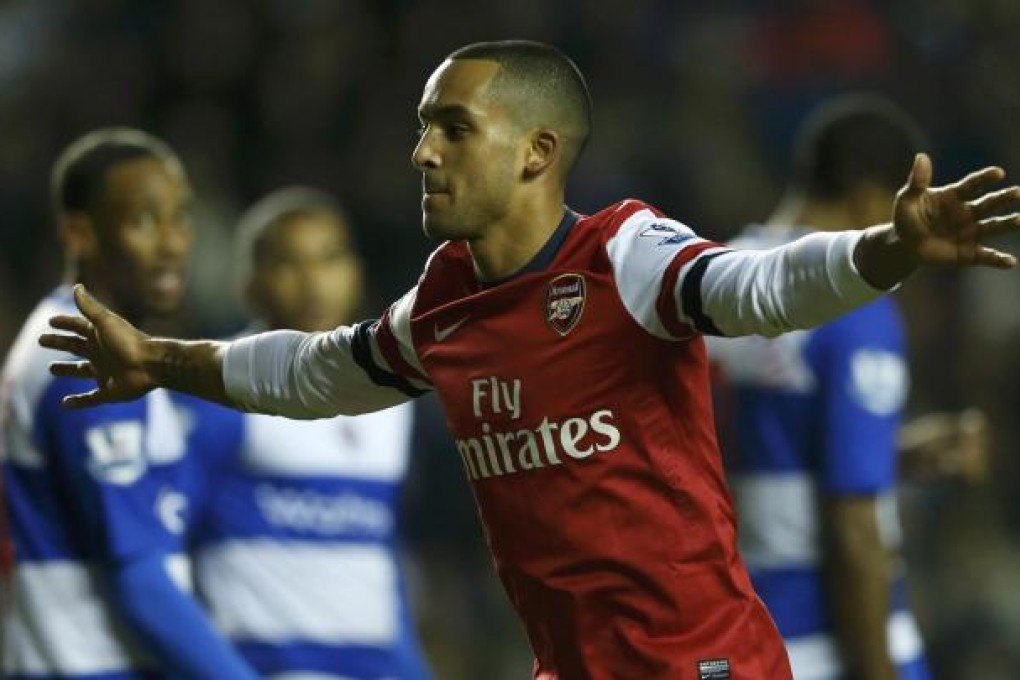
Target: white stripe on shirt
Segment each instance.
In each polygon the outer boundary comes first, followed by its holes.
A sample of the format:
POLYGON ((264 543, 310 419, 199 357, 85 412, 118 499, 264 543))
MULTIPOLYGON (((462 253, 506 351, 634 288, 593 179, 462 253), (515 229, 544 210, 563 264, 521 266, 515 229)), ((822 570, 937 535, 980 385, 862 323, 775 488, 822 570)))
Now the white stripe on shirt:
POLYGON ((406 450, 413 417, 413 406, 407 404, 352 418, 340 417, 309 422, 262 415, 249 415, 245 422, 244 466, 247 471, 265 475, 277 475, 289 478, 320 477, 339 477, 363 480, 394 482, 404 477, 408 463, 406 450), (345 443, 344 431, 354 440, 345 443))
POLYGON ((387 550, 379 546, 338 544, 326 545, 270 540, 235 540, 215 545, 201 551, 194 562, 215 622, 231 639, 281 643, 291 640, 302 640, 327 644, 383 645, 392 643, 399 634, 398 583, 397 568, 387 550))
MULTIPOLYGON (((79 676, 154 667, 151 661, 134 643, 119 623, 104 596, 105 588, 99 568, 75 562, 52 561, 20 563, 15 570, 10 610, 6 614, 4 624, 4 670, 6 674, 79 676)), ((168 557, 167 569, 180 588, 187 589, 187 561, 181 554, 168 557)))
POLYGON ((731 475, 730 481, 733 497, 739 510, 739 533, 740 551, 750 570, 795 567, 811 568, 818 565, 820 558, 818 535, 818 502, 816 486, 808 473, 792 472, 787 473, 731 475))

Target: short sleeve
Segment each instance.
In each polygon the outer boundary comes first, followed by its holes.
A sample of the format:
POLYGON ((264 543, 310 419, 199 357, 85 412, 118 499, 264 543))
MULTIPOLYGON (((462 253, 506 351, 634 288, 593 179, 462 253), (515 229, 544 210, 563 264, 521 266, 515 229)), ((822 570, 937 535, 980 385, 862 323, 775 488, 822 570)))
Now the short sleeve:
POLYGON ((909 390, 908 368, 905 355, 902 322, 892 301, 884 299, 864 307, 825 326, 816 333, 811 353, 820 382, 822 405, 820 468, 822 489, 832 494, 876 494, 896 485, 897 439, 902 409, 909 390))
POLYGON ((659 338, 676 340, 690 337, 704 325, 712 327, 701 311, 699 283, 704 270, 696 261, 728 251, 724 246, 697 236, 694 231, 682 223, 662 216, 658 211, 637 201, 626 201, 621 209, 630 211, 607 240, 606 248, 621 301, 628 312, 646 331, 659 338))

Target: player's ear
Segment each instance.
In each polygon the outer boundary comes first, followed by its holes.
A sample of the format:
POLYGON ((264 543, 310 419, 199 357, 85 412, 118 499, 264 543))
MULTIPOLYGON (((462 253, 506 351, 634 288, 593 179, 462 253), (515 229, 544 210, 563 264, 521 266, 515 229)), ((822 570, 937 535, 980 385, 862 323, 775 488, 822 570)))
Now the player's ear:
POLYGON ((559 133, 551 129, 542 128, 532 134, 525 158, 523 177, 527 180, 533 179, 545 173, 557 160, 561 152, 561 141, 559 133))
POLYGON ((77 261, 94 258, 97 254, 99 247, 98 238, 95 225, 91 217, 85 211, 76 211, 62 214, 59 219, 58 234, 70 261, 77 261))

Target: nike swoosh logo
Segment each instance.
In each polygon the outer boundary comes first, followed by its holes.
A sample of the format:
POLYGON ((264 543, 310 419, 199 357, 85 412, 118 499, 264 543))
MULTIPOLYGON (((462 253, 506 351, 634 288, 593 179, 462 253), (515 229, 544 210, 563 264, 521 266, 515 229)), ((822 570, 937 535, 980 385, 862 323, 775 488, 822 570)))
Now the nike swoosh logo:
POLYGON ((470 318, 466 316, 453 324, 442 329, 437 325, 434 326, 434 337, 436 342, 442 342, 454 332, 470 318))

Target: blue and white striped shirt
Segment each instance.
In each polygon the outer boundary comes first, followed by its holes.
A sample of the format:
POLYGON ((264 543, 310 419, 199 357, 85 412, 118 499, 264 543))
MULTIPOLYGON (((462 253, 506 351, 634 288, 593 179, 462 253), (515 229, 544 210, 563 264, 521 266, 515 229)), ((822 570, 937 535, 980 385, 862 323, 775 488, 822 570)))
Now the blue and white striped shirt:
POLYGON ((210 624, 190 594, 190 574, 183 546, 205 478, 188 453, 185 427, 168 392, 158 390, 137 401, 72 411, 61 406, 63 396, 92 389, 89 381, 53 377, 47 369, 50 361, 69 358, 36 344, 51 315, 75 312, 68 288, 61 288, 39 305, 25 325, 4 365, 0 395, 0 426, 6 511, 16 558, 9 606, 4 613, 3 676, 14 679, 77 678, 83 680, 124 680, 167 677, 177 671, 198 678, 252 678, 252 673, 210 624))
MULTIPOLYGON (((893 302, 885 297, 816 329, 789 333, 773 339, 754 337, 709 340, 710 356, 720 375, 717 405, 721 442, 739 515, 740 547, 756 589, 771 612, 787 644, 794 675, 799 680, 830 680, 842 677, 844 671, 831 631, 831 620, 821 568, 820 505, 825 496, 872 495, 879 497, 879 527, 890 548, 899 543, 899 526, 895 508, 896 446, 901 410, 909 388, 902 323, 893 302)), ((893 609, 888 626, 890 651, 903 679, 926 679, 920 635, 907 604, 902 575, 893 586, 893 609)), ((734 246, 761 249, 781 245, 804 232, 751 228, 734 246)))
POLYGON ((409 404, 366 415, 300 422, 274 416, 226 414, 235 424, 207 422, 193 433, 203 439, 202 427, 239 432, 240 466, 221 487, 206 516, 195 555, 197 585, 219 626, 260 673, 268 677, 376 680, 415 680, 429 678, 415 635, 398 558, 396 509, 408 461, 412 408, 409 404))

